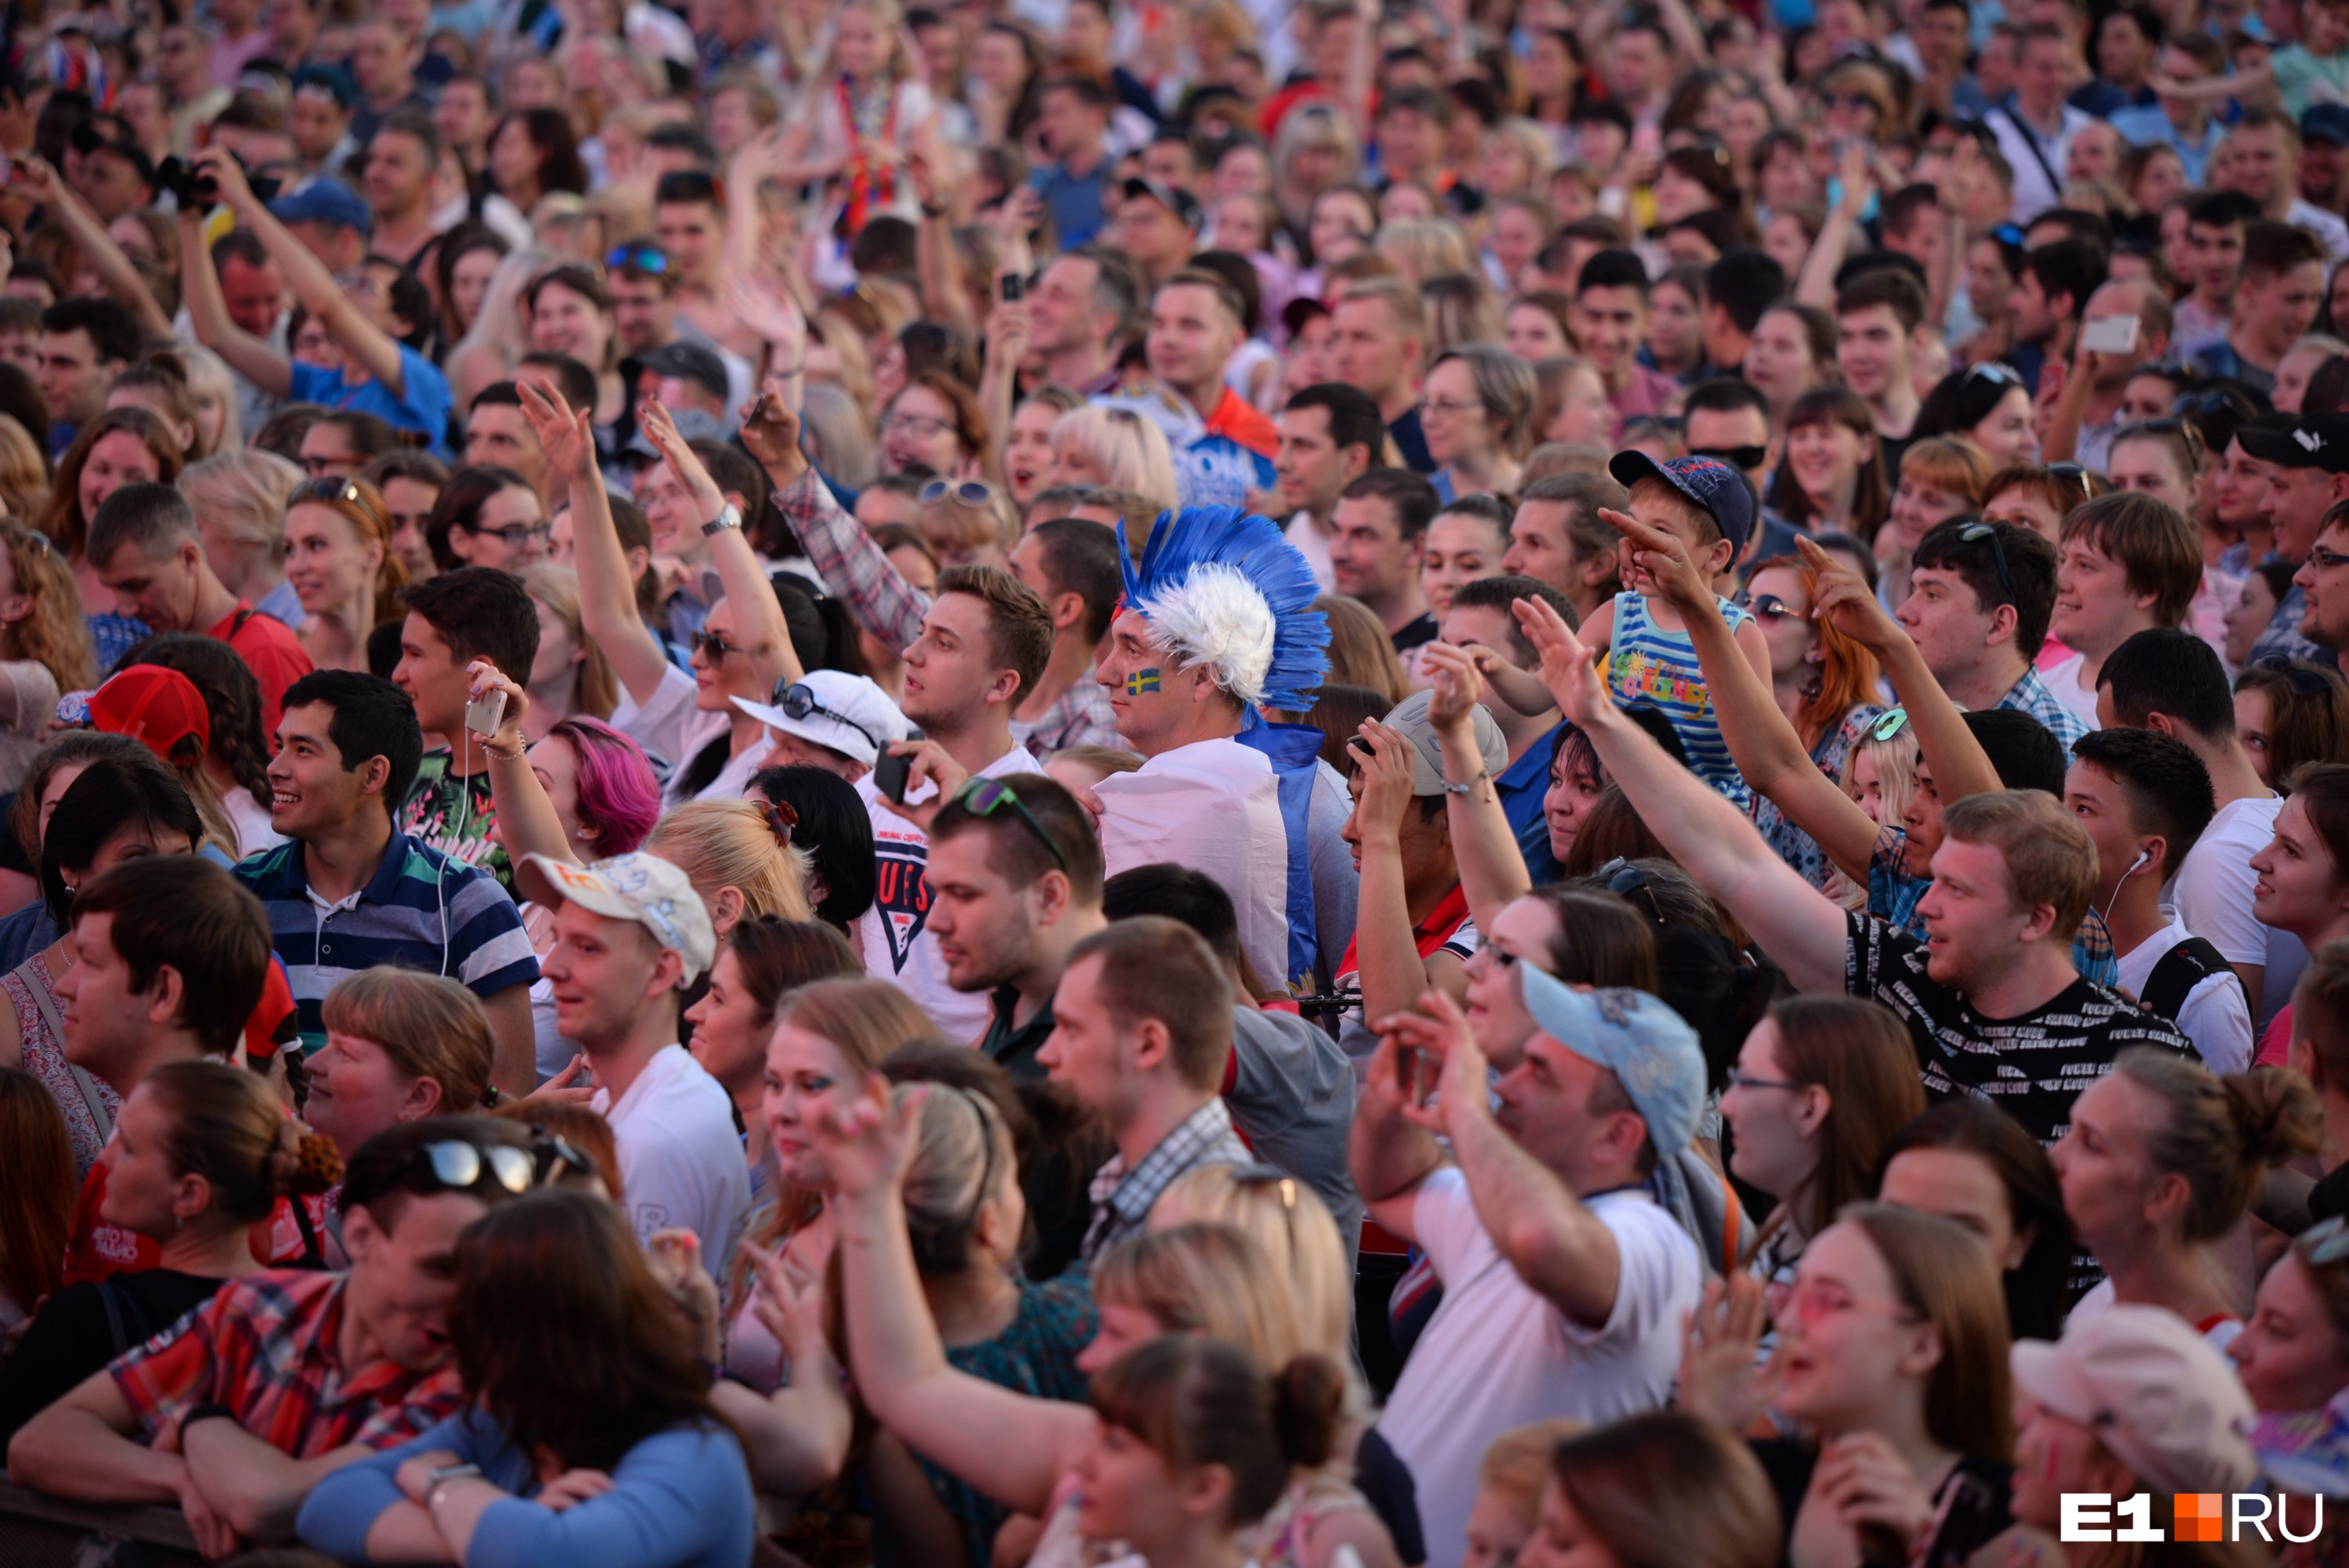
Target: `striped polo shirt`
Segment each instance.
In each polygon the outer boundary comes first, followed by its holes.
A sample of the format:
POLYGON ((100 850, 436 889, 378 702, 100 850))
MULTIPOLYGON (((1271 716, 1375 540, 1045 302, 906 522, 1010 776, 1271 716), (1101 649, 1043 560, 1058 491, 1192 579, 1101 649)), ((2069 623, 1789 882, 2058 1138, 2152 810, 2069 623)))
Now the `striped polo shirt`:
POLYGON ((234 870, 267 909, 275 951, 284 965, 297 1005, 299 1032, 305 1056, 324 1045, 323 998, 340 979, 366 968, 391 965, 450 975, 484 999, 515 985, 529 985, 540 976, 537 963, 515 903, 494 879, 404 834, 394 832, 375 876, 353 896, 330 905, 312 892, 306 881, 303 843, 294 841, 244 860, 234 870))

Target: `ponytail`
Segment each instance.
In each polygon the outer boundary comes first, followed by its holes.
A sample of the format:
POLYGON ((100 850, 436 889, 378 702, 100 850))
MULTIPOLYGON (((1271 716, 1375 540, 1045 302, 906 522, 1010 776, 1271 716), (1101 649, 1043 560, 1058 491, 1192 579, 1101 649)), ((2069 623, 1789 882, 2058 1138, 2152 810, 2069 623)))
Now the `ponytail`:
POLYGON ((1274 1423, 1282 1453, 1293 1469, 1311 1470, 1327 1462, 1336 1451, 1347 1380, 1339 1367, 1327 1357, 1309 1354, 1294 1357, 1274 1379, 1274 1423))
POLYGON ((171 1122, 161 1143, 166 1161, 174 1176, 202 1175, 212 1189, 211 1216, 224 1225, 251 1225, 267 1217, 282 1197, 323 1193, 342 1178, 342 1164, 333 1142, 289 1118, 265 1082, 251 1072, 211 1061, 187 1061, 160 1066, 144 1080, 140 1090, 154 1099, 171 1122))
POLYGON ((1273 1377, 1248 1351, 1227 1342, 1192 1334, 1170 1334, 1147 1341, 1119 1358, 1092 1380, 1088 1398, 1102 1420, 1141 1438, 1177 1475, 1210 1462, 1225 1466, 1232 1480, 1227 1526, 1239 1530, 1262 1519, 1280 1499, 1295 1471, 1326 1463, 1334 1452, 1345 1386, 1343 1372, 1327 1357, 1311 1355, 1294 1357, 1273 1377))
POLYGON ((2256 1067, 2220 1079, 2197 1062, 2150 1047, 2133 1047, 2116 1056, 2114 1068, 2164 1101, 2168 1115, 2148 1139, 2148 1150, 2157 1171, 2183 1176, 2191 1192, 2183 1220, 2186 1239, 2205 1242, 2225 1234, 2244 1213, 2270 1167, 2316 1149, 2323 1117, 2313 1089, 2300 1075, 2275 1067, 2256 1067))

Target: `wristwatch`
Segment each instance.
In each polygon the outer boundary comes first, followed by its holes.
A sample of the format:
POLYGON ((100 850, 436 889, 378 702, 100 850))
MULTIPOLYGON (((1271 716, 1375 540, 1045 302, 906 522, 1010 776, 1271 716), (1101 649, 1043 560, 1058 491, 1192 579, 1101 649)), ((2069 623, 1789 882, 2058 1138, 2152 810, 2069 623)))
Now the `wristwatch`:
POLYGON ((713 535, 721 531, 741 529, 743 521, 740 508, 730 501, 724 505, 717 517, 704 523, 700 530, 705 537, 713 535))
POLYGON ((430 1470, 426 1472, 427 1484, 423 1503, 429 1513, 435 1505, 440 1490, 445 1484, 460 1479, 478 1478, 483 1473, 476 1463, 461 1463, 430 1470))

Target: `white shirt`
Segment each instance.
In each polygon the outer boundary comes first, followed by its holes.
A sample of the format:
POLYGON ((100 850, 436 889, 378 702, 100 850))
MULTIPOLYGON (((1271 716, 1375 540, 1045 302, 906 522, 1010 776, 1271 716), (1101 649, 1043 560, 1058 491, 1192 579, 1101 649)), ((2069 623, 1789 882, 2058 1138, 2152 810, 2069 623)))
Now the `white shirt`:
POLYGON ((1319 589, 1324 593, 1335 593, 1334 575, 1328 535, 1315 525, 1309 512, 1301 511, 1295 514, 1284 529, 1284 537, 1304 558, 1319 589))
POLYGON ((1596 1426, 1669 1404, 1680 1357, 1682 1316, 1700 1300, 1703 1270, 1693 1239, 1642 1191, 1622 1190, 1587 1199, 1588 1207, 1613 1233, 1621 1255, 1618 1294, 1607 1325, 1596 1330, 1581 1326, 1521 1280, 1478 1221, 1464 1173, 1450 1166, 1429 1175, 1413 1196, 1413 1230, 1444 1285, 1444 1296, 1414 1347, 1377 1426, 1413 1474, 1429 1568, 1458 1568, 1484 1448, 1507 1429, 1552 1416, 1573 1416, 1596 1426))
POLYGON ((248 857, 286 842, 285 836, 274 832, 267 807, 256 799, 248 789, 238 786, 221 794, 222 805, 237 836, 237 852, 240 858, 248 857))
MULTIPOLYGON (((2256 1044, 2240 980, 2230 971, 2207 977, 2188 993, 2175 1020, 2213 1073, 2223 1075, 2249 1068, 2256 1044)), ((2127 953, 2116 955, 2120 988, 2134 1000, 2139 998, 2154 969, 2167 954, 2192 934, 2173 913, 2168 925, 2127 953)))
POLYGON ((2261 1000, 2254 1026, 2261 1029, 2290 999, 2291 987, 2306 963, 2306 950, 2297 937, 2262 924, 2252 911, 2252 887, 2257 878, 2248 862, 2271 841, 2282 798, 2272 795, 2233 801, 2220 809, 2185 859, 2173 890, 2176 912, 2189 932, 2211 943, 2230 964, 2264 964, 2261 1000))
POLYGON ((589 1104, 611 1124, 618 1150, 626 1209, 639 1240, 664 1227, 681 1227, 696 1233, 707 1269, 721 1280, 750 1206, 748 1171, 727 1092, 680 1044, 657 1051, 616 1103, 607 1087, 598 1088, 589 1104))
POLYGON ((2042 681, 2059 703, 2093 732, 2101 727, 2096 713, 2096 692, 2095 688, 2083 689, 2082 683, 2086 669, 2085 654, 2075 653, 2062 661, 2041 671, 2042 681))
POLYGON ((2286 224, 2311 232, 2320 242, 2328 268, 2349 258, 2349 223, 2340 215, 2319 207, 2304 200, 2295 198, 2285 216, 2286 224))
MULTIPOLYGON (((859 920, 860 944, 869 974, 895 983, 938 1025, 939 1037, 951 1042, 977 1044, 988 1026, 988 993, 962 993, 951 987, 936 940, 926 929, 930 897, 926 880, 926 835, 884 803, 870 772, 853 786, 868 811, 876 855, 876 902, 859 920)), ((1006 777, 1041 771, 1038 761, 1023 747, 1017 746, 979 771, 978 777, 1006 777)), ((916 803, 936 795, 934 785, 908 797, 916 803)))
POLYGON ((650 697, 642 706, 623 687, 611 719, 612 726, 636 741, 666 779, 680 772, 699 750, 730 727, 730 713, 699 709, 696 705, 698 687, 693 674, 668 663, 650 697))
POLYGON ((1985 119, 2013 171, 2013 200, 2008 218, 2016 224, 2025 225, 2061 203, 2060 180, 2065 170, 2071 143, 2080 129, 2094 121, 2092 117, 2067 103, 2061 106, 2059 129, 2052 139, 2027 126, 2021 110, 2010 100, 1994 107, 1985 119))

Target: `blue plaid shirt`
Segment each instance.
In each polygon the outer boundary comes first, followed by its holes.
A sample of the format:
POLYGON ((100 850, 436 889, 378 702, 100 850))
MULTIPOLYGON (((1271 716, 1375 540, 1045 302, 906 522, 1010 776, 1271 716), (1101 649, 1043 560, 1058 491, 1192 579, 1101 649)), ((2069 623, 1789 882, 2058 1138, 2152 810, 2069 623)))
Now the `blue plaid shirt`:
POLYGON ((2029 714, 2054 733, 2068 757, 2073 746, 2088 729, 2049 689, 2033 668, 2028 670, 1999 701, 1997 707, 2029 714))

